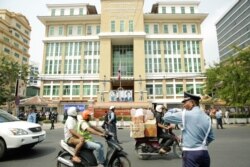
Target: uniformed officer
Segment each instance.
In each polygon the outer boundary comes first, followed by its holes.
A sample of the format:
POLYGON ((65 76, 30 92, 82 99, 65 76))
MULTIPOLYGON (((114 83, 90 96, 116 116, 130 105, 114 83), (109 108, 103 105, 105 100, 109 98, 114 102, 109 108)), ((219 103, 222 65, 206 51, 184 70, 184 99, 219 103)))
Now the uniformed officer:
POLYGON ((178 110, 174 109, 169 110, 164 116, 163 119, 166 122, 177 124, 182 124, 183 160, 183 167, 210 167, 210 158, 207 147, 209 143, 214 140, 213 130, 212 132, 210 117, 204 112, 199 108, 199 103, 200 97, 184 92, 184 100, 182 101, 184 109, 182 112, 178 112, 178 110))
POLYGON ((117 136, 117 129, 116 125, 117 121, 115 112, 115 108, 114 106, 110 106, 110 109, 108 115, 108 130, 112 133, 114 134, 114 139, 118 142, 116 143, 120 143, 117 136))

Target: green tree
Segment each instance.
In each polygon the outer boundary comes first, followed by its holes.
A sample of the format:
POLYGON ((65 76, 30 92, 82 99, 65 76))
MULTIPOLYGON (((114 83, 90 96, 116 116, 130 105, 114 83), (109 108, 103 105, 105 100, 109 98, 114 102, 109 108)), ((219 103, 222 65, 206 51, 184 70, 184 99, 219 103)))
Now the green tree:
POLYGON ((207 70, 205 74, 207 78, 206 83, 206 93, 210 95, 214 98, 218 98, 223 100, 230 106, 238 107, 242 107, 250 105, 250 91, 249 87, 250 81, 250 47, 243 50, 235 47, 235 49, 238 53, 237 55, 230 58, 226 61, 222 62, 207 70))
POLYGON ((0 53, 0 91, 0 104, 5 104, 6 102, 9 108, 9 102, 14 100, 15 98, 15 93, 16 83, 17 79, 21 79, 25 81, 26 82, 27 81, 28 71, 28 65, 21 65, 11 57, 2 53, 0 53))

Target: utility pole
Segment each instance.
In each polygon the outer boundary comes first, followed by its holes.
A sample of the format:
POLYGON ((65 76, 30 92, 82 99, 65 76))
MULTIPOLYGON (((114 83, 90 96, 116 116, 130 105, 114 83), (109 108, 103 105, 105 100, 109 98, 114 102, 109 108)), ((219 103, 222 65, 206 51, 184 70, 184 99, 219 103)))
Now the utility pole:
MULTIPOLYGON (((16 80, 15 91, 15 99, 16 111, 16 115, 17 117, 19 115, 19 111, 20 97, 21 94, 19 88, 21 84, 22 70, 22 66, 23 62, 21 60, 21 64, 20 67, 21 67, 19 71, 18 76, 16 80)), ((22 34, 18 32, 20 31, 18 30, 14 27, 9 27, 10 30, 9 31, 13 37, 12 29, 13 30, 18 33, 21 37, 22 40, 21 41, 22 47, 21 48, 22 56, 24 56, 24 38, 22 34)))

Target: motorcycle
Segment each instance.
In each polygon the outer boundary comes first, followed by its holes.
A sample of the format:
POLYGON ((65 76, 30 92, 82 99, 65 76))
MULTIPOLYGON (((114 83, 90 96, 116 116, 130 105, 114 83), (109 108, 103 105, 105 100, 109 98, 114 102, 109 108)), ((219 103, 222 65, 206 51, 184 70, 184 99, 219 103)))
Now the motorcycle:
MULTIPOLYGON (((76 163, 71 161, 72 157, 74 154, 74 148, 69 146, 70 145, 66 144, 64 140, 61 140, 61 144, 62 149, 58 154, 57 163, 57 167, 86 167, 97 166, 98 164, 95 156, 92 150, 87 149, 83 148, 80 152, 81 163, 76 163)), ((113 135, 112 134, 108 134, 103 138, 105 138, 107 145, 106 158, 104 166, 107 167, 131 167, 131 163, 127 157, 127 153, 124 152, 122 146, 121 146, 113 139, 113 135)))
MULTIPOLYGON (((159 153, 159 151, 162 146, 162 139, 158 139, 157 137, 146 137, 142 138, 135 138, 136 142, 135 146, 136 154, 138 155, 139 159, 146 160, 153 156, 160 155, 166 155, 168 154, 170 150, 167 152, 163 154, 161 153, 159 153)), ((173 152, 176 157, 181 158, 182 156, 182 150, 181 143, 180 143, 178 138, 176 136, 175 139, 173 143, 170 148, 172 147, 173 152)))

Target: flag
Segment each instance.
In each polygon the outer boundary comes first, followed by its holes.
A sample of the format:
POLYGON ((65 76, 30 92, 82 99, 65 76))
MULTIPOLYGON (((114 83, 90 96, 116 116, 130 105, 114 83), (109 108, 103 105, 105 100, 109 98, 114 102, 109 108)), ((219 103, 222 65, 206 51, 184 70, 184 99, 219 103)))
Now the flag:
POLYGON ((118 80, 121 80, 121 60, 119 65, 118 72, 118 80))

